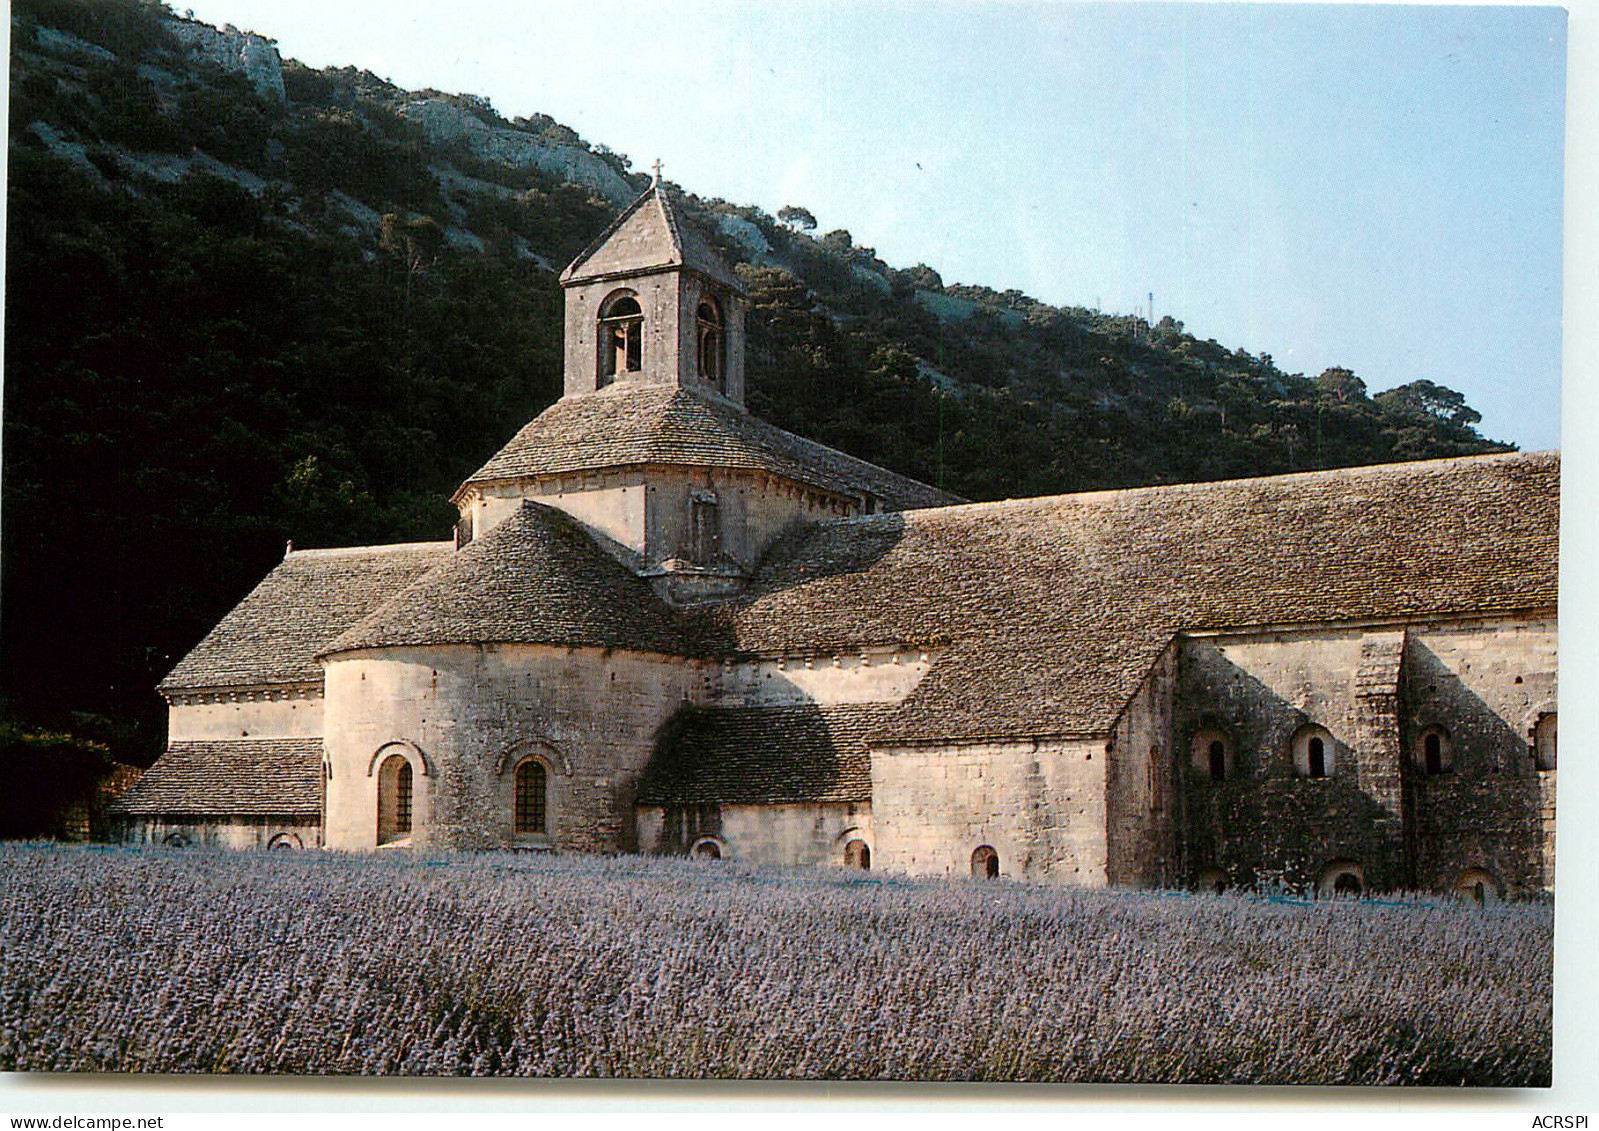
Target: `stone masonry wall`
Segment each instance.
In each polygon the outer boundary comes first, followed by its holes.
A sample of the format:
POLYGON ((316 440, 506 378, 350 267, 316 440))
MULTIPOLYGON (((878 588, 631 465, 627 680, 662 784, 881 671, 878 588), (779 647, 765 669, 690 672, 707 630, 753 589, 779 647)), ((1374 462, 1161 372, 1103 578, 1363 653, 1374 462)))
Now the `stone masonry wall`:
POLYGON ((393 649, 341 655, 327 664, 328 707, 325 743, 332 771, 327 801, 327 844, 335 848, 372 848, 376 842, 377 773, 368 771, 378 750, 399 752, 413 762, 413 844, 468 849, 526 846, 601 852, 633 851, 633 798, 657 729, 702 683, 694 665, 678 659, 599 650, 519 645, 393 649), (514 766, 531 754, 547 764, 551 836, 518 835, 513 832, 514 766))
POLYGON ((1406 646, 1403 722, 1405 805, 1415 885, 1426 890, 1450 890, 1468 869, 1487 869, 1510 895, 1554 889, 1554 771, 1539 771, 1534 763, 1531 733, 1539 715, 1556 710, 1557 632, 1552 617, 1436 627, 1410 632, 1406 646), (1448 766, 1443 774, 1427 775, 1423 738, 1431 727, 1441 727, 1447 736, 1448 766))
POLYGON ((679 307, 682 272, 661 273, 575 285, 566 290, 564 339, 565 345, 564 396, 576 396, 595 393, 599 388, 598 321, 600 309, 614 292, 631 291, 639 302, 644 317, 640 371, 616 374, 615 383, 619 385, 629 382, 656 385, 677 384, 678 376, 679 307))
POLYGON ((1404 867, 1396 848, 1375 831, 1390 814, 1364 789, 1357 750, 1363 725, 1357 682, 1366 634, 1358 629, 1312 631, 1187 639, 1180 649, 1174 740, 1180 754, 1178 780, 1183 880, 1191 884, 1207 869, 1221 869, 1230 884, 1256 885, 1279 880, 1298 886, 1314 885, 1334 860, 1357 860, 1369 885, 1396 886, 1404 867), (1325 728, 1329 773, 1323 778, 1306 777, 1295 765, 1294 738, 1307 724, 1325 728), (1191 744, 1200 732, 1222 734, 1229 750, 1225 779, 1213 782, 1204 763, 1196 765, 1191 744))
POLYGON ((1186 639, 1180 653, 1175 733, 1182 879, 1189 883, 1215 868, 1231 883, 1314 885, 1334 862, 1352 862, 1369 889, 1450 891, 1468 869, 1485 869, 1508 895, 1552 888, 1553 772, 1539 772, 1532 761, 1531 730, 1541 712, 1555 710, 1555 628, 1553 619, 1508 618, 1399 628, 1318 629, 1186 639), (1308 778, 1294 757, 1295 735, 1308 724, 1326 728, 1331 772, 1323 779, 1308 778), (1226 736, 1229 769, 1224 780, 1214 782, 1192 744, 1199 734, 1226 736), (1436 727, 1445 735, 1445 771, 1428 774, 1424 736, 1436 727))
POLYGON ((877 749, 872 750, 873 816, 877 839, 874 867, 923 875, 970 876, 973 851, 984 845, 997 851, 1003 876, 1103 887, 1108 881, 1105 742, 1101 739, 991 743, 941 747, 877 749))
POLYGON ((646 807, 638 809, 638 839, 641 852, 667 855, 686 854, 705 837, 715 840, 724 857, 775 867, 843 866, 845 844, 862 839, 873 852, 873 867, 876 863, 870 804, 857 804, 725 805, 646 807))
POLYGON ((321 687, 284 687, 259 689, 222 689, 212 692, 174 693, 170 701, 168 733, 170 742, 254 738, 313 738, 321 736, 323 725, 323 703, 321 687))
POLYGON ((1108 882, 1113 886, 1156 887, 1178 885, 1174 814, 1178 805, 1174 777, 1176 758, 1172 743, 1177 650, 1175 644, 1164 652, 1120 719, 1109 744, 1107 766, 1108 882))
POLYGON ((127 821, 123 843, 176 847, 198 846, 238 850, 264 848, 312 849, 322 845, 322 830, 318 823, 302 815, 283 816, 175 817, 127 821))
POLYGON ((461 502, 462 513, 471 517, 474 537, 480 537, 513 514, 526 498, 570 513, 595 534, 599 543, 634 570, 648 570, 668 560, 687 561, 691 550, 691 500, 696 492, 708 492, 717 502, 723 562, 708 564, 723 573, 748 574, 773 540, 796 523, 847 516, 857 509, 852 501, 761 473, 665 466, 570 474, 474 488, 461 502))
POLYGON ((645 481, 642 469, 598 471, 487 486, 472 491, 462 504, 462 512, 471 516, 474 538, 478 538, 518 511, 523 501, 529 499, 565 511, 601 537, 596 541, 626 548, 635 558, 626 564, 637 569, 644 545, 645 515, 645 481))

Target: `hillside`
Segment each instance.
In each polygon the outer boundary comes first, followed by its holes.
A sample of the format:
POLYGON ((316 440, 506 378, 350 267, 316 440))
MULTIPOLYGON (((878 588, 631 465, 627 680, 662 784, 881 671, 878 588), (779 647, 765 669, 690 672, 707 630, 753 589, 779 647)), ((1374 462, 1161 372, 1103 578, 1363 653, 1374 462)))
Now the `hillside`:
MULTIPOLYGON (((286 539, 302 547, 447 537, 451 489, 559 392, 560 269, 648 180, 625 159, 544 116, 507 120, 479 97, 402 89, 354 68, 313 70, 281 57, 268 39, 182 20, 152 0, 21 0, 13 5, 3 495, 4 738, 8 762, 66 734, 137 760, 153 758, 163 735, 155 682, 281 555, 286 539)), ((777 424, 977 500, 1503 450, 1474 430, 1479 417, 1455 392, 1423 380, 1373 396, 1345 369, 1309 378, 1185 332, 1180 322, 1045 305, 1019 293, 944 283, 932 267, 893 268, 841 230, 816 236, 804 208, 784 209, 785 219, 685 191, 689 207, 751 289, 750 409, 777 424)))

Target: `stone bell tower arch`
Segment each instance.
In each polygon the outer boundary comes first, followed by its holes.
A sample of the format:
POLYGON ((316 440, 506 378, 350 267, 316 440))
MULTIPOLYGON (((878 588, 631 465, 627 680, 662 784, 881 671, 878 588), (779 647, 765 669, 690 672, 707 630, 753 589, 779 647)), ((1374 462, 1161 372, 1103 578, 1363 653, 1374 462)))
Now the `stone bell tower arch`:
POLYGON ((687 388, 744 405, 745 320, 748 303, 743 285, 692 225, 682 221, 671 193, 662 182, 657 178, 563 273, 560 280, 565 294, 565 351, 564 398, 666 386, 687 388))

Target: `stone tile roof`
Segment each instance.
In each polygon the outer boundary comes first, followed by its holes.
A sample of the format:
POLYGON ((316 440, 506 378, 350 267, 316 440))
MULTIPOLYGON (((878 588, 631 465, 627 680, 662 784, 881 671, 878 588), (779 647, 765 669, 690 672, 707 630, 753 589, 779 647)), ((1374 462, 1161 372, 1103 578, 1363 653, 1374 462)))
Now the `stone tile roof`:
POLYGON ((649 273, 672 267, 687 268, 718 281, 739 294, 745 293, 739 278, 724 263, 692 223, 685 222, 668 189, 655 183, 628 206, 561 274, 561 283, 568 284, 614 275, 649 273))
POLYGON ((617 385, 598 393, 560 399, 528 424, 463 485, 615 467, 652 464, 683 465, 762 471, 845 495, 866 490, 879 498, 885 508, 895 510, 948 505, 960 498, 768 424, 726 400, 694 389, 668 386, 645 388, 617 385))
POLYGON ((1554 607, 1557 597, 1559 456, 1544 453, 1461 458, 1255 479, 1060 496, 838 520, 803 528, 772 551, 746 596, 732 605, 698 614, 706 652, 764 654, 842 651, 880 643, 938 644, 943 650, 925 678, 877 737, 887 742, 1028 735, 1106 733, 1166 643, 1179 631, 1486 613, 1554 607))
POLYGON ((322 670, 316 654, 334 638, 389 597, 450 556, 454 544, 443 542, 290 552, 160 683, 161 690, 322 681, 322 670))
POLYGON ((706 804, 765 804, 870 801, 871 776, 865 736, 888 720, 895 708, 880 703, 824 707, 809 705, 760 708, 683 708, 663 730, 642 780, 636 803, 643 805, 706 804))
POLYGON ((689 649, 678 620, 648 584, 601 549, 577 521, 559 509, 527 501, 512 515, 342 633, 324 649, 324 655, 361 648, 409 645, 497 643, 550 643, 682 655, 689 649))
POLYGON ((322 808, 322 740, 314 739, 261 739, 175 742, 110 808, 110 812, 131 816, 184 815, 203 816, 320 815, 322 808))

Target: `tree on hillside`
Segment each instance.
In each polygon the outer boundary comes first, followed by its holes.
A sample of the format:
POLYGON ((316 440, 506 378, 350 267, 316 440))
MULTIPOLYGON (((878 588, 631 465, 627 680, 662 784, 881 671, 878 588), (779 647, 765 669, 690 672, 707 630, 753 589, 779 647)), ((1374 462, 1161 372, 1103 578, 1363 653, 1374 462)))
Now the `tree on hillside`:
POLYGON ((1364 382, 1350 370, 1339 367, 1325 369, 1317 379, 1317 385, 1321 392, 1342 404, 1358 403, 1367 397, 1367 388, 1364 382))
POLYGON ((777 213, 778 220, 794 230, 813 231, 817 226, 817 221, 814 215, 808 210, 800 206, 784 205, 777 213))
POLYGON ((1372 400, 1384 410, 1400 416, 1421 416, 1449 422, 1458 426, 1473 426, 1481 421, 1481 414, 1468 405, 1463 394, 1447 387, 1422 379, 1377 394, 1372 400))

